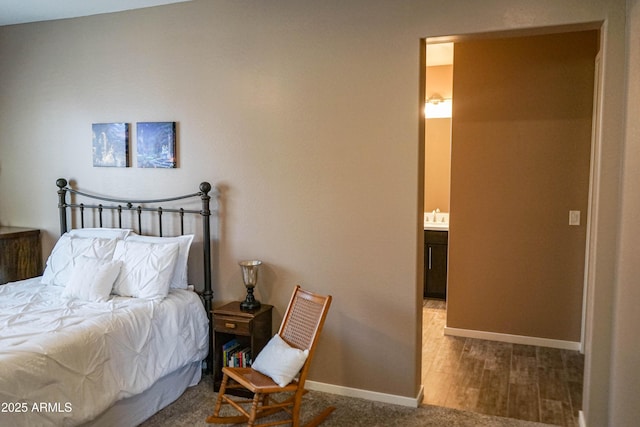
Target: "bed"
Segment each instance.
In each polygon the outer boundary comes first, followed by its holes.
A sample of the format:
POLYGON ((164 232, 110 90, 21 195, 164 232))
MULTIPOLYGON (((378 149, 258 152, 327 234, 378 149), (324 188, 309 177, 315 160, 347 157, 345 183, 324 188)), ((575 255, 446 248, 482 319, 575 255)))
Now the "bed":
POLYGON ((212 292, 211 285, 210 185, 202 182, 198 192, 182 196, 151 200, 125 200, 96 195, 71 188, 65 179, 58 179, 57 184, 61 235, 49 256, 42 276, 0 286, 0 425, 25 426, 96 426, 135 426, 179 397, 186 388, 199 383, 203 370, 209 371, 213 365, 210 337, 212 292), (189 254, 202 247, 203 280, 198 291, 188 282, 189 254), (192 204, 196 199, 198 208, 174 207, 176 203, 192 204), (198 235, 188 233, 188 228, 200 229, 198 235))

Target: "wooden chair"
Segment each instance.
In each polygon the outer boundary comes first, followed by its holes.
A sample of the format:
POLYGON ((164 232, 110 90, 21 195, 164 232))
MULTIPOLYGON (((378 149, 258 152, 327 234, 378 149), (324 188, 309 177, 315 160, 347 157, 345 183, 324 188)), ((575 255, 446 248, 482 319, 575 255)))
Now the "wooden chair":
MULTIPOLYGON (((213 414, 206 419, 207 423, 224 424, 246 423, 250 426, 270 426, 290 423, 295 427, 300 426, 299 414, 303 395, 305 393, 304 386, 317 341, 323 326, 332 298, 331 296, 321 296, 302 289, 298 284, 295 288, 278 333, 283 340, 292 347, 310 351, 297 377, 286 386, 281 387, 269 377, 251 368, 236 368, 226 367, 222 368, 223 376, 213 414), (289 418, 255 425, 256 420, 282 411, 289 413, 289 418), (227 394, 227 390, 244 389, 253 393, 253 399, 240 398, 227 394), (238 411, 240 415, 232 416, 219 416, 222 404, 229 404, 238 411), (279 401, 270 396, 276 393, 287 393, 288 398, 279 401), (247 409, 242 405, 251 405, 247 409)), ((309 427, 319 425, 336 408, 328 407, 305 425, 309 427)))

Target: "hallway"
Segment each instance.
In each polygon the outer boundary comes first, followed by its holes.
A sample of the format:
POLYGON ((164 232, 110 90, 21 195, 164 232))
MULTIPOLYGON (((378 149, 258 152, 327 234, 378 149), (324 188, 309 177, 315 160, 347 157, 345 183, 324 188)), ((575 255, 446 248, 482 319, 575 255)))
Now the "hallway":
POLYGON ((424 390, 423 403, 472 411, 487 414, 570 427, 578 427, 578 412, 581 408, 584 356, 574 351, 514 344, 443 335, 446 319, 446 305, 445 301, 426 299, 423 304, 423 351, 422 370, 424 390))

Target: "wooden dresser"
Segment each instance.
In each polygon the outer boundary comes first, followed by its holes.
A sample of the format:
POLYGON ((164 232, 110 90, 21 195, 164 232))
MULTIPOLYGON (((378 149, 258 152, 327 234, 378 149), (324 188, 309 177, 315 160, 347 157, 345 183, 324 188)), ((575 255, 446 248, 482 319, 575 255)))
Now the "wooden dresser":
POLYGON ((42 274, 42 253, 40 235, 40 230, 36 229, 17 227, 10 227, 0 226, 0 285, 8 282, 26 279, 37 276, 42 274))

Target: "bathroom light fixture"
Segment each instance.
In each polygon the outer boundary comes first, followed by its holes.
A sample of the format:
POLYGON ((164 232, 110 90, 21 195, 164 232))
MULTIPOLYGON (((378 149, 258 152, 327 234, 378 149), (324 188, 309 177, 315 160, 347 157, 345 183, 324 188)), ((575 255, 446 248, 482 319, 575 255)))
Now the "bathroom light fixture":
POLYGON ((452 99, 446 99, 438 94, 434 94, 427 99, 425 106, 424 112, 426 118, 452 118, 452 99))

